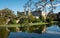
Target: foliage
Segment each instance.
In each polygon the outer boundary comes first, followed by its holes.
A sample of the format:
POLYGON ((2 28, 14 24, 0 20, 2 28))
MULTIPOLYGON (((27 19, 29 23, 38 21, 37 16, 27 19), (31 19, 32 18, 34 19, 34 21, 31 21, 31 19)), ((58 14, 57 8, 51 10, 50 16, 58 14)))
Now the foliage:
POLYGON ((9 19, 14 19, 16 17, 13 11, 7 8, 6 8, 2 10, 0 10, 0 24, 5 24, 7 20, 5 19, 11 18, 9 19))
POLYGON ((42 21, 39 19, 34 18, 36 19, 33 21, 33 23, 40 22, 42 21))
POLYGON ((9 17, 14 18, 15 16, 14 11, 11 10, 7 8, 3 9, 1 13, 2 13, 2 16, 7 17, 9 17))
POLYGON ((8 24, 16 24, 16 20, 15 19, 11 19, 8 24))
POLYGON ((41 14, 39 18, 42 22, 44 22, 44 18, 41 14))
POLYGON ((50 17, 47 17, 46 20, 46 22, 50 23, 52 21, 50 17))
POLYGON ((0 25, 1 25, 6 23, 6 18, 2 17, 0 17, 0 25), (4 18, 4 19, 3 20, 3 18, 4 18))
POLYGON ((24 12, 21 12, 17 11, 17 17, 21 18, 19 17, 24 16, 24 12))
POLYGON ((24 23, 28 23, 28 18, 22 17, 24 18, 21 18, 19 23, 22 24, 24 23))
POLYGON ((60 23, 60 12, 59 11, 57 15, 57 19, 60 23))
POLYGON ((48 13, 46 21, 47 20, 49 19, 51 21, 57 21, 57 14, 53 13, 48 13))
POLYGON ((28 19, 29 23, 33 22, 35 19, 33 15, 29 15, 31 16, 28 16, 28 19))

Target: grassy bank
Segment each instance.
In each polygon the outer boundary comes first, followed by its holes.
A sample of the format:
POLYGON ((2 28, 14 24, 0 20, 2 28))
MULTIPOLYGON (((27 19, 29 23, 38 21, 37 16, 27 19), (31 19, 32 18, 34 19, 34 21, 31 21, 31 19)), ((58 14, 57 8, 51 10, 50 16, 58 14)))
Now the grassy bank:
POLYGON ((44 22, 39 23, 41 22, 37 23, 31 23, 19 24, 14 24, 4 25, 0 25, 0 27, 21 27, 22 26, 23 27, 29 25, 29 26, 38 25, 49 24, 44 22))

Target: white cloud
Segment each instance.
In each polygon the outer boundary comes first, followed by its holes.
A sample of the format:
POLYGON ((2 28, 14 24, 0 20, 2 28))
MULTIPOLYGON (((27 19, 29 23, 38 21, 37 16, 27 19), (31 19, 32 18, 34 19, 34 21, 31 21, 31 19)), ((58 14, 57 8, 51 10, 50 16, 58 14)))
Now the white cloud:
MULTIPOLYGON (((60 3, 59 3, 55 5, 52 6, 54 6, 60 6, 60 3)), ((52 5, 49 4, 47 5, 45 6, 48 7, 52 5)))

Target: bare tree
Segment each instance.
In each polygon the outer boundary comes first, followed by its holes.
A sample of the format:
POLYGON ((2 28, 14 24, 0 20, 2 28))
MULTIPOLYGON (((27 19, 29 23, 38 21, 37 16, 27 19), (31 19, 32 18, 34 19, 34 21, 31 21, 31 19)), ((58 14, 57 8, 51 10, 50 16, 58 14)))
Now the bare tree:
POLYGON ((28 15, 30 15, 31 9, 31 5, 32 7, 33 1, 32 0, 28 0, 26 4, 25 2, 24 9, 25 14, 26 16, 26 11, 28 11, 28 15))

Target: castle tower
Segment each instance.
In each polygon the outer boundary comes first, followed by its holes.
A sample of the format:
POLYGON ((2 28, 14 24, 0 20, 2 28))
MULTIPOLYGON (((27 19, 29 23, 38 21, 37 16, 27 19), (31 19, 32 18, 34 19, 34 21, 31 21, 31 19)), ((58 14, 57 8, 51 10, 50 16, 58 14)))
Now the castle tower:
POLYGON ((32 15, 31 14, 30 7, 28 10, 28 16, 32 15))
POLYGON ((44 18, 45 20, 46 18, 46 12, 42 11, 42 15, 44 18))

